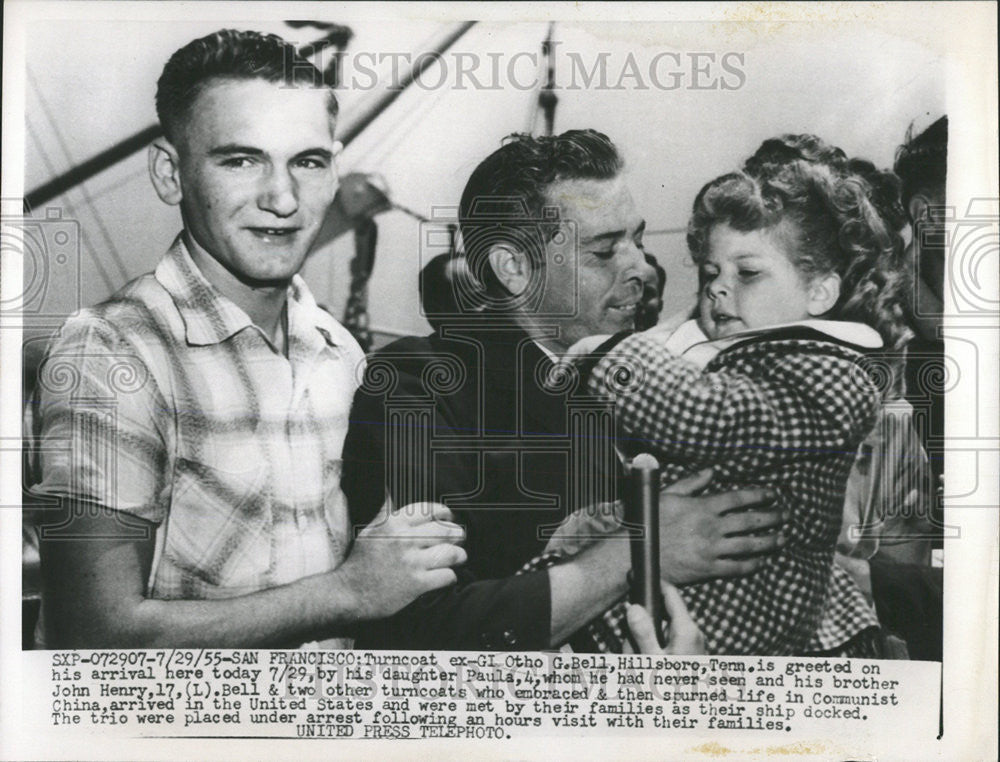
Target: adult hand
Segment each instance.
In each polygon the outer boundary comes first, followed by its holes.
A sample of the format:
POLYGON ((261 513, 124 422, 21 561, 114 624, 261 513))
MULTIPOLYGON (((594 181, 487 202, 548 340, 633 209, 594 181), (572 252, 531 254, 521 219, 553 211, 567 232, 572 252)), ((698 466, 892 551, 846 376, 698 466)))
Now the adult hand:
POLYGON ((670 623, 666 647, 661 649, 656 636, 656 626, 648 612, 643 607, 636 604, 629 604, 627 611, 627 620, 632 640, 638 653, 682 655, 683 654, 706 654, 702 633, 690 615, 677 589, 666 583, 662 583, 666 611, 670 623))
POLYGON ((446 506, 436 503, 413 503, 395 511, 387 501, 373 522, 360 532, 349 556, 337 571, 343 575, 345 586, 355 595, 359 619, 377 619, 392 615, 424 593, 454 583, 457 575, 450 567, 464 563, 467 558, 465 550, 457 544, 464 540, 464 529, 451 521, 452 515, 446 506))
POLYGON ((765 556, 778 550, 784 545, 784 538, 778 531, 783 523, 781 512, 773 507, 765 507, 777 497, 772 489, 760 488, 744 489, 702 497, 691 496, 711 483, 712 469, 707 469, 693 476, 679 481, 660 494, 660 552, 661 574, 664 581, 676 584, 687 584, 719 577, 742 576, 752 573, 762 564, 765 556), (758 510, 737 512, 732 511, 757 505, 758 510), (750 536, 747 532, 767 532, 750 536))

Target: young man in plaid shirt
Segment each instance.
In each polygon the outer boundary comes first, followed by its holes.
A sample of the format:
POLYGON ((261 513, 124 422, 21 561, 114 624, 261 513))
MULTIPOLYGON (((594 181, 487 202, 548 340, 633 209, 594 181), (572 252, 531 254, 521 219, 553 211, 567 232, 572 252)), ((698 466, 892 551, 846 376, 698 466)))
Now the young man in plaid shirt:
POLYGON ((179 205, 185 228, 153 273, 135 280, 106 302, 70 318, 52 342, 39 374, 39 393, 27 416, 29 458, 35 495, 57 500, 62 509, 40 527, 44 587, 41 640, 48 647, 286 647, 317 639, 343 646, 356 622, 392 614, 420 594, 455 581, 451 566, 465 561, 465 552, 454 544, 463 534, 442 505, 382 509, 379 520, 354 540, 340 486, 341 450, 363 353, 347 331, 316 304, 298 274, 336 192, 334 127, 337 102, 317 70, 278 37, 226 30, 192 42, 173 55, 158 84, 157 109, 165 135, 150 147, 149 169, 156 192, 165 203, 179 205))

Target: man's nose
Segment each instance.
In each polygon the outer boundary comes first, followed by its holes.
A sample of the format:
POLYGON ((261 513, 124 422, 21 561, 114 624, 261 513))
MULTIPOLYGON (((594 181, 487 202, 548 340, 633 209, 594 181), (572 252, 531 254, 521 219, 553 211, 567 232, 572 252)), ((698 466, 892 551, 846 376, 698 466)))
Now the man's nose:
POLYGON ((298 207, 298 190, 296 181, 286 169, 276 168, 270 171, 265 178, 258 199, 258 206, 262 209, 270 212, 280 217, 288 217, 295 213, 298 207))
POLYGON ((641 293, 644 284, 652 282, 655 286, 657 278, 655 270, 646 260, 644 250, 632 242, 628 242, 625 254, 623 273, 625 281, 634 281, 641 293))

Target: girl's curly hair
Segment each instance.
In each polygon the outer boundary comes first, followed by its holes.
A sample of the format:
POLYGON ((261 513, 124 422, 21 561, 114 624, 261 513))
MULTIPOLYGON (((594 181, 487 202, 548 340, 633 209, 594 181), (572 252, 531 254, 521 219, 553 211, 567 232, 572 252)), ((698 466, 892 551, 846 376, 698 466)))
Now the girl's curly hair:
POLYGON ((708 254, 709 236, 713 227, 725 223, 737 231, 772 230, 782 239, 795 267, 807 277, 836 273, 841 279, 841 296, 826 318, 862 322, 879 331, 887 351, 901 350, 911 335, 905 323, 906 287, 904 252, 873 200, 873 189, 861 174, 848 170, 846 161, 833 164, 800 158, 784 158, 767 164, 767 170, 757 176, 744 172, 728 173, 704 185, 695 200, 686 238, 693 260, 700 264, 708 254))

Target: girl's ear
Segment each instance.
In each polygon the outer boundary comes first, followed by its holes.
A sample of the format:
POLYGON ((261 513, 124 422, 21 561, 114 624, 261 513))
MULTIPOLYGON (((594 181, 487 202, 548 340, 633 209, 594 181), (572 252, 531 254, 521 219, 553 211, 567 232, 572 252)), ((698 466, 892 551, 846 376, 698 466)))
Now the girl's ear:
POLYGON ((811 317, 819 317, 830 311, 836 304, 840 297, 841 279, 835 272, 827 275, 816 277, 809 286, 808 295, 808 312, 811 317))

